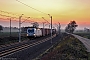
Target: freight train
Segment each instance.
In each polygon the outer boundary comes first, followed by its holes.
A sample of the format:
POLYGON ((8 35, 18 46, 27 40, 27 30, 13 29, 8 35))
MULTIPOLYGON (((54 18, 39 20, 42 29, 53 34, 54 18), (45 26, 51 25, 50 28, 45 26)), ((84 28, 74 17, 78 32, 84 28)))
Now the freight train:
MULTIPOLYGON (((45 36, 51 34, 51 29, 47 28, 40 28, 30 27, 28 28, 27 29, 27 37, 29 38, 34 37, 38 37, 45 36)), ((56 33, 56 29, 52 29, 52 34, 56 33)))

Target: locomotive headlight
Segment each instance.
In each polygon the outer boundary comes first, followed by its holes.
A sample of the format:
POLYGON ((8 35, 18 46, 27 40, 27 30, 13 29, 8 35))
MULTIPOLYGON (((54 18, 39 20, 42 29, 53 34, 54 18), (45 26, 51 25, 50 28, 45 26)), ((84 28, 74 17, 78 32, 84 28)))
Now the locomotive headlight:
POLYGON ((34 35, 35 37, 35 34, 34 35))
POLYGON ((28 37, 28 34, 27 35, 28 37))

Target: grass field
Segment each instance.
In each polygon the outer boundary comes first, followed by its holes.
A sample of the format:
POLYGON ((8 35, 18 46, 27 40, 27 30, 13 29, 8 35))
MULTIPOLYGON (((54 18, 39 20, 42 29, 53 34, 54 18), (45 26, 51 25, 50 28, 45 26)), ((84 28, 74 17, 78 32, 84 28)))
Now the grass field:
MULTIPOLYGON (((3 37, 9 37, 10 36, 10 32, 0 32, 0 38, 3 37)), ((17 32, 11 32, 11 36, 16 37, 20 36, 19 35, 19 33, 17 32)), ((21 33, 21 36, 26 36, 26 33, 21 33)))
MULTIPOLYGON (((10 32, 0 32, 0 37, 5 37, 10 36, 10 32)), ((11 32, 11 36, 18 36, 18 32, 11 32)))
POLYGON ((90 39, 90 32, 86 33, 73 33, 75 34, 83 37, 86 38, 90 39))
POLYGON ((90 53, 88 53, 88 60, 90 60, 90 53))
MULTIPOLYGON (((0 45, 2 45, 12 43, 20 41, 19 40, 19 33, 17 32, 12 32, 10 37, 10 33, 8 32, 2 32, 4 33, 0 33, 0 45)), ((28 39, 25 33, 23 33, 22 32, 21 37, 22 42, 23 40, 27 40, 28 39)))
POLYGON ((66 35, 61 42, 50 51, 40 59, 43 60, 88 60, 89 56, 88 52, 86 50, 85 46, 77 39, 72 36, 68 35, 66 35))

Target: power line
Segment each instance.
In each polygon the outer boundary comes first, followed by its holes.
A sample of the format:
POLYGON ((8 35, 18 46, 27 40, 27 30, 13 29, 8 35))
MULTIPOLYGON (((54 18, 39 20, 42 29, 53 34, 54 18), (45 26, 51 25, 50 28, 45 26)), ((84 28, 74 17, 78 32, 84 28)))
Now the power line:
MULTIPOLYGON (((6 15, 0 14, 0 16, 9 17, 10 18, 14 18, 18 19, 18 17, 14 17, 6 15)), ((26 19, 21 19, 24 20, 26 19)), ((26 16, 25 18, 27 18, 26 16)))
MULTIPOLYGON (((11 21, 7 18, 0 18, 0 21, 2 19, 4 21, 11 21)), ((11 20, 14 21, 19 22, 16 20, 11 20)))
MULTIPOLYGON (((4 17, 12 18, 13 19, 18 19, 16 20, 12 20, 15 21, 19 22, 17 21, 19 19, 16 17, 9 16, 1 13, 0 15, 4 17)), ((0 10, 2 12, 10 14, 14 14, 12 13, 0 10)), ((32 19, 38 19, 39 20, 39 18, 29 17, 32 19)), ((32 21, 28 20, 28 21, 33 22, 34 22, 36 21, 32 21)), ((22 19, 22 21, 24 20, 26 19, 22 19)), ((23 16, 26 18, 28 17, 23 16)), ((47 22, 50 24, 48 21, 47 22)), ((39 22, 39 23, 40 23, 41 22, 39 22)))
MULTIPOLYGON (((33 21, 33 19, 36 20, 36 19, 39 20, 43 18, 38 18, 30 17, 33 21)), ((47 20, 43 20, 45 21, 50 24, 47 20)))
POLYGON ((44 17, 42 17, 46 22, 50 24, 44 17))
MULTIPOLYGON (((6 17, 8 17, 6 19, 2 18, 0 18, 1 19, 6 20, 10 18, 15 19, 18 19, 17 20, 12 20, 13 21, 15 21, 20 22, 18 21, 17 21, 19 19, 17 17, 13 17, 6 15, 0 14, 1 16, 6 17)), ((36 21, 27 20, 27 21, 34 22, 36 21)), ((27 19, 22 19, 22 21, 26 20, 27 19)), ((26 18, 27 18, 27 17, 26 16, 26 18)))
MULTIPOLYGON (((5 13, 17 16, 20 16, 22 14, 17 14, 10 12, 5 11, 1 10, 0 11, 2 15, 2 12, 5 13)), ((26 18, 28 17, 24 16, 22 17, 26 18)))
POLYGON ((18 2, 30 8, 32 8, 32 9, 42 13, 48 15, 48 14, 36 9, 22 2, 18 0, 15 0, 18 2))
POLYGON ((13 13, 5 11, 0 10, 0 12, 1 12, 14 15, 19 16, 18 14, 13 13))
POLYGON ((19 19, 16 17, 14 17, 6 15, 0 14, 1 16, 13 18, 19 19))
MULTIPOLYGON (((14 15, 19 16, 20 16, 20 15, 9 12, 1 10, 0 9, 1 14, 0 15, 6 17, 14 18, 18 19, 18 18, 6 15, 3 15, 2 12, 5 13, 14 15)), ((34 19, 38 19, 40 18, 36 18, 30 17, 34 19)), ((28 17, 24 16, 22 17, 26 18, 28 17)), ((41 11, 37 10, 40 12, 41 12, 41 11)), ((42 13, 43 13, 44 12, 42 12, 42 13)), ((45 12, 45 14, 46 14, 46 13, 45 12)))
MULTIPOLYGON (((6 17, 14 19, 18 19, 17 20, 19 19, 16 17, 14 17, 6 15, 0 14, 0 16, 6 17)), ((26 19, 21 19, 24 20, 26 19)), ((25 18, 27 18, 26 16, 25 18)), ((28 21, 29 21, 29 20, 28 19, 28 21)))

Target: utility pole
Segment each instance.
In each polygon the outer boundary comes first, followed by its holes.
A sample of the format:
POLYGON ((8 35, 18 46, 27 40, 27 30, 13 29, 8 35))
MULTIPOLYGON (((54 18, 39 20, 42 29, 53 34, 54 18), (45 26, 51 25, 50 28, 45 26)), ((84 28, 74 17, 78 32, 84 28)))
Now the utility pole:
POLYGON ((11 17, 10 19, 10 38, 11 36, 11 17))
POLYGON ((23 14, 20 16, 19 17, 19 42, 21 42, 21 18, 23 14))
POLYGON ((20 16, 19 19, 19 42, 21 42, 21 17, 23 16, 20 16))
POLYGON ((60 31, 61 26, 59 22, 59 34, 61 33, 61 29, 60 31))
POLYGON ((44 23, 46 22, 43 22, 43 36, 45 36, 44 27, 44 23))
POLYGON ((51 45, 52 43, 52 17, 49 13, 48 15, 50 16, 51 20, 51 45))
POLYGON ((51 45, 52 43, 52 15, 51 17, 51 45))
POLYGON ((50 28, 50 23, 49 25, 49 30, 50 28))
POLYGON ((19 15, 19 42, 21 42, 21 24, 25 22, 28 18, 29 18, 31 17, 27 17, 27 19, 22 22, 21 21, 22 15, 24 15, 23 13, 20 17, 19 15))

